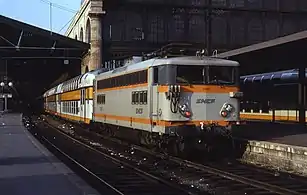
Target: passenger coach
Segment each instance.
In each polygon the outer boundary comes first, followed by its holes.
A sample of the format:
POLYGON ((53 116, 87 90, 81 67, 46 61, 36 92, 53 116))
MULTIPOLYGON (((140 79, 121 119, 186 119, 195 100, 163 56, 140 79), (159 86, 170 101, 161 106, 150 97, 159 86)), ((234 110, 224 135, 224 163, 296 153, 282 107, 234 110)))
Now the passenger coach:
POLYGON ((76 77, 62 83, 48 91, 44 94, 45 104, 45 111, 61 117, 68 120, 78 122, 89 124, 92 120, 93 112, 93 82, 96 75, 100 72, 105 70, 95 70, 97 71, 92 71, 76 77))

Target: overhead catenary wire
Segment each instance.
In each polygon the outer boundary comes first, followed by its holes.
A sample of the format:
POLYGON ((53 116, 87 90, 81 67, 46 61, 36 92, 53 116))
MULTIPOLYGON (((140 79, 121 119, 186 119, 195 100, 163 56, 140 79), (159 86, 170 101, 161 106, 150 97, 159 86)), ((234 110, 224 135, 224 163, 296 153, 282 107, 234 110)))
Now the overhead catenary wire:
POLYGON ((54 7, 65 11, 70 12, 75 14, 75 13, 79 11, 74 10, 64 6, 57 4, 47 0, 39 0, 42 2, 50 5, 51 3, 52 7, 54 7))
POLYGON ((77 11, 69 8, 52 2, 48 0, 40 0, 40 1, 49 5, 50 5, 50 31, 52 35, 52 7, 53 7, 69 12, 74 14, 68 22, 62 27, 61 28, 58 32, 59 33, 61 33, 64 28, 71 23, 75 16, 75 15, 79 13, 79 10, 77 11))

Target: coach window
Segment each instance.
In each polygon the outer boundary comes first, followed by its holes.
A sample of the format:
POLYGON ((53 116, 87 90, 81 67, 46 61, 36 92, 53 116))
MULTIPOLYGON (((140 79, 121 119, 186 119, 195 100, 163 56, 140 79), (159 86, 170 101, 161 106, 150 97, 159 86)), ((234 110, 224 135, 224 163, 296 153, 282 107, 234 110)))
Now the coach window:
POLYGON ((74 101, 74 113, 77 114, 76 109, 77 111, 77 105, 76 107, 77 103, 78 102, 74 101))
POLYGON ((72 101, 72 113, 75 114, 75 103, 76 102, 72 101))
POLYGON ((75 101, 72 101, 72 113, 75 114, 75 101))

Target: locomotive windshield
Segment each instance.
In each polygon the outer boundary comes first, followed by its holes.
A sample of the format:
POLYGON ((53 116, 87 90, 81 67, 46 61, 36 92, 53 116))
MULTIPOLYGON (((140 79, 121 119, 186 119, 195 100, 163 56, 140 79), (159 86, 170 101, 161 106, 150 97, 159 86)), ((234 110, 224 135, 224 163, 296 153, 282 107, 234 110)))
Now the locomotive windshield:
POLYGON ((237 85, 238 83, 238 67, 228 66, 185 66, 179 65, 181 66, 177 66, 177 67, 176 83, 183 84, 199 84, 220 85, 237 85))

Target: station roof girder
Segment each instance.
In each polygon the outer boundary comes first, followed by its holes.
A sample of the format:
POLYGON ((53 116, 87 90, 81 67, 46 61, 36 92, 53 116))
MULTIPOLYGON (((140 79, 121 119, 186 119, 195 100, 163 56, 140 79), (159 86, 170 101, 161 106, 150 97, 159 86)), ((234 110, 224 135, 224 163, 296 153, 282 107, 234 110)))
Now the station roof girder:
POLYGON ((4 16, 0 15, 0 58, 5 59, 16 59, 20 58, 25 59, 33 58, 37 59, 42 58, 46 59, 49 58, 67 58, 65 59, 74 58, 80 58, 87 52, 90 47, 89 44, 75 40, 53 32, 40 28, 15 20, 4 16))
POLYGON ((217 57, 221 58, 225 58, 238 61, 240 62, 242 69, 241 74, 251 74, 276 71, 297 68, 304 66, 307 61, 307 56, 304 50, 307 46, 307 31, 303 31, 285 36, 252 45, 218 54, 217 57))

